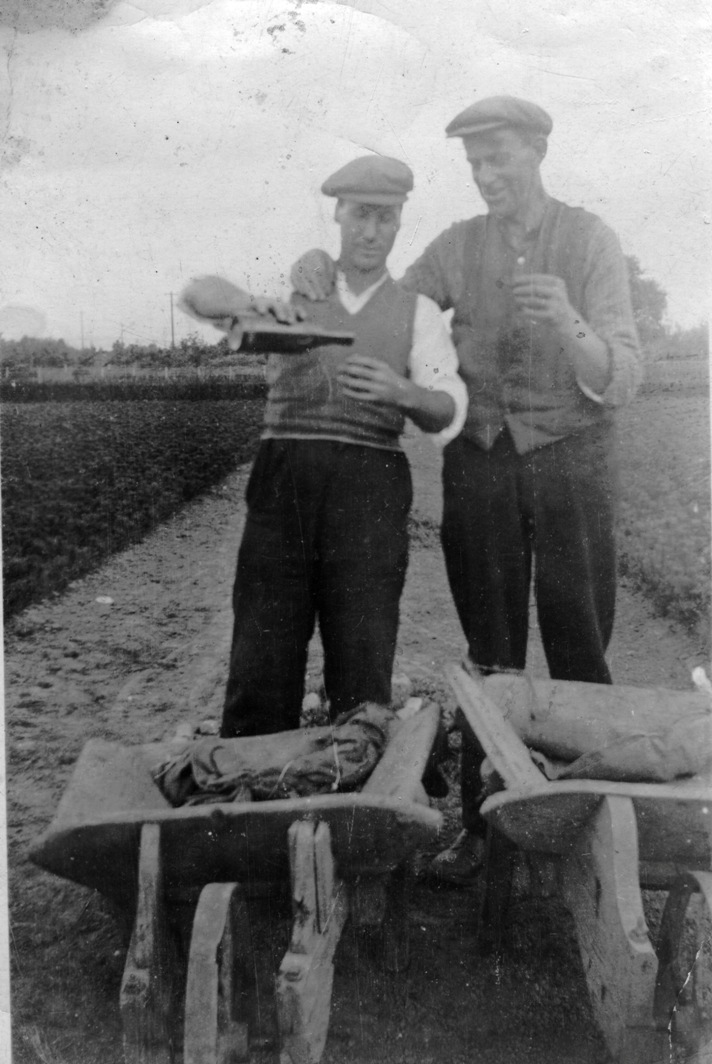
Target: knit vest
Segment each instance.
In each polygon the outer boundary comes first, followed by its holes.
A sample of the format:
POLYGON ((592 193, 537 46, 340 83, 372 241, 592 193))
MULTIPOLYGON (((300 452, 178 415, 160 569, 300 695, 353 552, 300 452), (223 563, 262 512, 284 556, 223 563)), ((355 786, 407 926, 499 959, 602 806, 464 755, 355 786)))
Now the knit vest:
MULTIPOLYGON (((561 343, 549 327, 520 321, 511 305, 508 313, 492 312, 495 300, 487 296, 498 279, 487 277, 484 255, 487 226, 497 224, 489 215, 472 218, 465 243, 463 295, 453 310, 452 333, 470 400, 468 418, 462 433, 488 450, 506 424, 520 454, 582 430, 610 417, 608 410, 582 393, 568 358, 561 352, 561 343)), ((580 208, 573 208, 553 200, 543 222, 529 270, 558 276, 566 282, 569 301, 585 320, 586 249, 595 227, 601 224, 596 216, 580 208)))
POLYGON ((268 391, 263 438, 321 438, 394 450, 400 449, 399 438, 404 426, 404 416, 397 408, 344 398, 337 380, 339 371, 353 353, 380 359, 402 376, 408 376, 417 295, 403 290, 389 277, 376 291, 361 310, 352 316, 342 305, 335 291, 323 302, 311 302, 295 295, 292 301, 305 310, 310 320, 328 329, 355 333, 354 346, 324 345, 296 354, 271 354, 268 359, 267 371, 268 391))

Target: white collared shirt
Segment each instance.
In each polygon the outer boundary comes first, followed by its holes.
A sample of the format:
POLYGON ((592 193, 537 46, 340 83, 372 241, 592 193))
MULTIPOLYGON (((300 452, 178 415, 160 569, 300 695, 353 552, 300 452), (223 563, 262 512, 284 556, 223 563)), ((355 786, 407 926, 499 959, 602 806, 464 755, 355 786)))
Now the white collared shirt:
MULTIPOLYGON (((443 447, 458 435, 464 425, 468 404, 467 388, 458 373, 459 364, 456 351, 437 305, 428 297, 418 294, 413 327, 413 337, 409 360, 410 379, 417 385, 430 391, 442 391, 451 396, 455 405, 455 414, 449 425, 439 432, 428 434, 438 446, 443 447)), ((342 272, 337 270, 336 291, 345 310, 352 315, 358 313, 389 276, 387 271, 371 286, 357 295, 351 291, 342 272)))

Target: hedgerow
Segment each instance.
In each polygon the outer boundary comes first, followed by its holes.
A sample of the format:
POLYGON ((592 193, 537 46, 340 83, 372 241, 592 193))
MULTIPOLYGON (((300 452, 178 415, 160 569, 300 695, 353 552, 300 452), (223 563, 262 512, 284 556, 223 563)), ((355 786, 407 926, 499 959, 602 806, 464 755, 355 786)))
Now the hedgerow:
POLYGON ((619 526, 620 568, 652 601, 661 614, 669 616, 691 628, 698 626, 706 637, 709 631, 711 566, 710 561, 710 433, 709 400, 703 391, 695 395, 641 395, 620 415, 621 495, 619 526))
POLYGON ((119 401, 97 401, 2 404, 3 570, 5 616, 10 615, 33 601, 60 589, 101 562, 108 555, 131 544, 255 453, 263 407, 261 400, 119 401))

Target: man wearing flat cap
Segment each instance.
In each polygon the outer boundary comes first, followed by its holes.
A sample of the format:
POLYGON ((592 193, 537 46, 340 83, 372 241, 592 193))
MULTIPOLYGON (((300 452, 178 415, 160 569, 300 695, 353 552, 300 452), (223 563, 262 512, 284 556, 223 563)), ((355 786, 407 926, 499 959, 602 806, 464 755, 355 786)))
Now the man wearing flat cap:
MULTIPOLYGON (((429 296, 443 311, 453 309, 452 334, 470 399, 464 431, 444 449, 442 541, 450 586, 466 639, 472 668, 481 674, 525 669, 529 599, 533 571, 539 625, 551 678, 604 683, 612 682, 605 657, 613 626, 616 585, 614 530, 615 461, 614 410, 632 399, 641 376, 625 261, 615 235, 597 216, 554 199, 544 189, 540 171, 553 121, 538 105, 508 95, 480 100, 456 116, 446 129, 447 136, 461 138, 475 183, 488 213, 455 224, 434 240, 406 273, 402 286, 429 296)), ((463 734, 462 771, 463 832, 451 847, 435 859, 432 870, 444 880, 466 883, 482 864, 483 824, 478 811, 480 753, 463 734)), ((309 262, 293 271, 293 281, 313 297, 321 295, 319 277, 330 276, 322 254, 316 286, 309 262)))
POLYGON ((396 159, 368 156, 350 162, 323 183, 322 192, 336 199, 335 217, 342 236, 335 285, 327 300, 317 304, 293 297, 308 318, 331 331, 354 333, 354 346, 323 345, 295 354, 271 354, 267 362, 268 393, 262 438, 247 489, 248 514, 240 548, 233 596, 234 628, 221 732, 224 738, 269 733, 298 728, 303 697, 308 645, 318 619, 324 653, 324 684, 333 719, 365 701, 389 705, 401 594, 407 565, 407 521, 412 495, 409 465, 398 441, 407 417, 443 445, 453 439, 464 423, 467 392, 457 372, 457 357, 438 308, 426 297, 401 289, 391 278, 385 265, 399 229, 402 206, 414 184, 411 169, 396 159))

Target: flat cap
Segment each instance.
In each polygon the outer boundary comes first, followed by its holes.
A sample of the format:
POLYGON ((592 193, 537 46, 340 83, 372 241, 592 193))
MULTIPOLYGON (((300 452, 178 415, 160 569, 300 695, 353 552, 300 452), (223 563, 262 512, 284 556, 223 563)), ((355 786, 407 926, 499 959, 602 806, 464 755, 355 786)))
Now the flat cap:
POLYGON ((465 137, 501 128, 510 127, 525 129, 548 136, 554 126, 551 117, 539 105, 511 96, 495 96, 478 101, 459 113, 446 127, 447 137, 465 137))
POLYGON ((338 197, 345 200, 382 205, 402 204, 413 187, 413 173, 407 165, 396 159, 388 157, 374 155, 355 159, 344 166, 324 181, 320 190, 326 195, 338 197))

